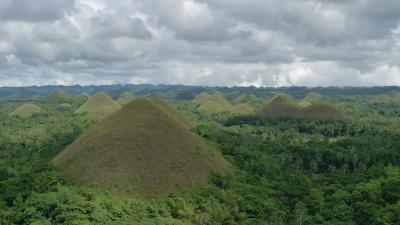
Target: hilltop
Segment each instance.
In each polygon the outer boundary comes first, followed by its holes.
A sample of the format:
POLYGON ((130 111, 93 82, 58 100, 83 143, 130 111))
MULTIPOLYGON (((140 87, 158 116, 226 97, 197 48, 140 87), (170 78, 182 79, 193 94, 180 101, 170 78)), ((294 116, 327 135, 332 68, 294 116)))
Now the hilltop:
POLYGON ((70 93, 65 91, 62 91, 58 90, 60 91, 55 91, 48 96, 47 95, 47 99, 48 101, 57 102, 71 102, 73 98, 73 97, 70 93))
POLYGON ((40 113, 45 111, 40 107, 34 104, 30 103, 27 103, 20 106, 8 115, 13 116, 28 117, 32 116, 32 114, 36 113, 40 113))
POLYGON ((380 94, 371 98, 369 102, 373 104, 376 103, 384 103, 386 104, 394 102, 397 99, 394 97, 392 97, 385 94, 380 94))
POLYGON ((282 93, 278 94, 277 94, 271 98, 269 102, 259 111, 259 116, 262 118, 272 118, 291 117, 296 116, 300 108, 295 102, 292 97, 286 94, 282 93))
POLYGON ((257 101, 257 97, 255 95, 246 93, 245 92, 241 92, 234 100, 234 102, 238 104, 243 103, 249 103, 257 101))
POLYGON ((74 112, 77 113, 81 113, 86 112, 90 114, 108 115, 120 109, 122 107, 112 99, 109 95, 104 92, 98 92, 93 96, 89 97, 87 101, 80 107, 74 112))
POLYGON ((319 104, 314 104, 306 107, 302 109, 299 113, 299 117, 307 118, 320 119, 325 119, 342 120, 346 119, 346 115, 340 110, 334 106, 326 103, 317 103, 319 104))
POLYGON ((322 95, 316 92, 310 92, 306 97, 301 100, 303 102, 307 102, 311 103, 320 102, 322 98, 322 95))
POLYGON ((197 95, 193 101, 194 104, 198 106, 199 109, 209 113, 218 113, 226 111, 232 111, 233 107, 231 103, 226 100, 223 96, 217 93, 211 93, 213 94, 206 93, 202 93, 198 95, 197 95))
POLYGON ((118 98, 116 101, 118 103, 123 106, 124 105, 128 104, 130 102, 135 99, 135 97, 132 93, 128 92, 123 92, 118 98))
POLYGON ((57 156, 53 160, 55 166, 61 169, 71 179, 79 184, 96 183, 100 186, 124 195, 129 195, 151 197, 165 196, 176 191, 195 188, 206 183, 210 172, 215 170, 222 172, 227 171, 228 165, 222 157, 210 151, 202 141, 190 130, 191 124, 183 115, 170 106, 158 99, 151 99, 137 98, 115 113, 109 116, 82 135, 57 156))
POLYGON ((252 111, 254 111, 252 107, 251 108, 248 104, 242 103, 241 104, 237 104, 239 105, 234 106, 233 113, 240 114, 250 114, 254 112, 252 111))

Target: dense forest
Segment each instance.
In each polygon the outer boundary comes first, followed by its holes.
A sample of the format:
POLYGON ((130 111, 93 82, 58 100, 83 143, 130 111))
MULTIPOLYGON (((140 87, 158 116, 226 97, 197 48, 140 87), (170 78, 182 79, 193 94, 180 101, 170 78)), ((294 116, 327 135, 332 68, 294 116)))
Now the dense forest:
POLYGON ((312 89, 300 87, 280 88, 215 88, 182 86, 152 85, 116 86, 70 87, 51 86, 47 87, 0 88, 0 224, 29 224, 34 225, 67 224, 138 224, 255 225, 302 225, 309 224, 362 225, 367 224, 378 225, 400 224, 400 110, 399 87, 349 88, 316 88, 312 89), (228 173, 210 172, 207 184, 190 191, 174 192, 165 197, 148 198, 121 196, 112 191, 98 188, 96 184, 76 185, 61 171, 52 165, 52 159, 83 133, 103 119, 86 113, 74 113, 88 98, 79 93, 85 92, 91 95, 100 90, 105 91, 115 99, 119 94, 128 91, 138 96, 152 95, 162 99, 184 114, 195 125, 192 129, 208 146, 222 154, 232 167, 228 173), (332 104, 346 114, 346 119, 326 119, 296 116, 260 117, 258 112, 268 103, 273 95, 283 92, 291 96, 296 103, 303 100, 311 90, 323 96, 316 101, 332 104), (208 112, 206 107, 198 107, 193 99, 201 92, 217 92, 231 105, 242 103, 249 105, 255 112, 237 113, 227 110, 208 112), (42 110, 27 116, 10 115, 17 107, 26 102, 33 103, 42 110), (63 90, 74 94, 70 96, 50 96, 54 90, 63 90))

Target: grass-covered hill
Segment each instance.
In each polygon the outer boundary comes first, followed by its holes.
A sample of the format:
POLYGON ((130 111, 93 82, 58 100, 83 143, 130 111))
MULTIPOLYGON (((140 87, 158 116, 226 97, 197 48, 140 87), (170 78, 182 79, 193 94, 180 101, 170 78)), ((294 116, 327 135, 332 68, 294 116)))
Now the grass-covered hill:
POLYGON ((309 103, 320 102, 322 99, 322 95, 316 92, 310 92, 310 94, 309 92, 305 98, 304 97, 302 101, 305 102, 311 102, 309 103))
POLYGON ((304 108, 299 111, 298 116, 302 118, 323 119, 343 120, 346 119, 346 116, 341 110, 330 104, 324 103, 316 103, 318 104, 313 104, 304 108))
POLYGON ((245 92, 241 92, 234 100, 234 102, 239 104, 240 103, 249 103, 257 101, 257 97, 255 95, 246 93, 245 92))
POLYGON ((85 184, 93 182, 103 187, 124 195, 159 197, 167 195, 172 192, 180 190, 190 189, 206 183, 209 173, 214 170, 222 172, 227 170, 228 165, 219 155, 212 153, 202 141, 190 130, 191 126, 190 122, 175 109, 158 99, 151 99, 137 98, 115 113, 109 116, 82 135, 57 156, 53 160, 55 166, 61 169, 70 178, 78 183, 85 184))
POLYGON ((396 101, 396 98, 385 94, 380 94, 375 96, 370 99, 369 103, 374 104, 387 104, 392 103, 396 101))
POLYGON ((269 101, 259 112, 259 116, 262 118, 277 118, 292 117, 296 116, 300 108, 295 102, 292 97, 288 95, 283 93, 279 93, 272 97, 269 101))
POLYGON ((47 95, 47 100, 51 102, 71 102, 73 99, 73 94, 72 96, 69 92, 65 91, 57 90, 59 91, 55 91, 48 96, 47 95))
POLYGON ((116 102, 107 94, 104 92, 99 92, 94 95, 88 98, 88 100, 74 112, 77 113, 82 113, 86 112, 90 114, 101 115, 107 115, 113 113, 121 108, 121 106, 116 102))
POLYGON ((198 106, 200 110, 204 111, 208 113, 219 113, 227 111, 232 111, 233 107, 231 103, 226 100, 221 94, 217 93, 208 93, 204 92, 195 97, 194 101, 193 99, 194 104, 198 106))
POLYGON ((40 113, 45 111, 40 107, 34 104, 30 103, 25 103, 17 108, 8 115, 12 116, 27 117, 33 116, 32 115, 32 114, 36 113, 40 113))
POLYGON ((249 114, 253 113, 254 109, 247 104, 245 103, 241 103, 239 104, 235 106, 234 105, 233 113, 240 114, 249 114))
POLYGON ((135 97, 132 93, 128 92, 124 92, 117 98, 116 102, 121 105, 122 105, 122 106, 127 104, 133 100, 135 99, 135 97))

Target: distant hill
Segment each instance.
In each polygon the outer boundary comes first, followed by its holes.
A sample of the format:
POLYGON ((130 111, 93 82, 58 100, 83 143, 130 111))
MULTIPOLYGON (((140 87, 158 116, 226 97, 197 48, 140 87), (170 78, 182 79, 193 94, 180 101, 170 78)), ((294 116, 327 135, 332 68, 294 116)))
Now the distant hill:
POLYGON ((193 100, 195 98, 195 94, 191 91, 180 91, 176 94, 175 99, 178 100, 193 100))
POLYGON ((213 94, 205 93, 201 93, 200 95, 196 96, 194 100, 193 101, 199 108, 199 109, 209 113, 220 113, 226 111, 232 111, 233 107, 230 102, 227 101, 223 96, 218 93, 211 93, 213 94))
POLYGON ((242 92, 235 98, 234 102, 238 104, 243 103, 249 103, 257 101, 257 97, 255 95, 246 93, 244 92, 242 92))
POLYGON ((34 104, 30 103, 27 103, 20 106, 12 112, 11 111, 10 116, 31 117, 30 116, 35 113, 40 113, 45 111, 40 107, 34 104))
POLYGON ((118 103, 123 106, 124 105, 128 104, 130 102, 135 99, 135 97, 132 93, 128 92, 123 92, 118 98, 116 101, 118 103))
POLYGON ((299 111, 298 116, 301 117, 305 118, 322 119, 327 119, 342 120, 346 119, 346 115, 340 110, 334 106, 326 103, 318 103, 306 107, 299 111))
POLYGON ((380 94, 376 96, 374 96, 374 97, 370 99, 369 103, 373 103, 371 104, 378 103, 386 103, 386 104, 394 102, 397 99, 395 98, 394 98, 388 95, 384 94, 380 94))
POLYGON ((61 169, 70 179, 79 184, 96 183, 101 187, 109 189, 121 194, 145 197, 152 197, 165 196, 175 191, 191 189, 207 183, 209 172, 214 171, 226 172, 229 166, 223 158, 217 154, 210 151, 197 135, 190 131, 191 124, 180 112, 158 99, 137 98, 115 113, 109 116, 83 134, 62 152, 54 158, 53 162, 55 166, 61 169))
POLYGON ((311 103, 320 102, 322 98, 322 95, 316 92, 310 92, 306 97, 301 100, 303 102, 307 102, 311 103))
POLYGON ((99 92, 92 96, 80 107, 74 112, 77 113, 82 113, 86 112, 90 114, 107 115, 112 113, 120 109, 121 107, 118 103, 113 100, 109 95, 104 92, 99 92))
POLYGON ((271 99, 259 112, 259 116, 262 118, 278 118, 291 117, 296 116, 300 108, 295 102, 292 97, 286 94, 282 93, 274 95, 271 99))
POLYGON ((147 97, 152 98, 164 99, 163 98, 163 94, 159 92, 155 91, 152 92, 147 95, 147 97))
POLYGON ((240 114, 250 114, 254 112, 252 111, 254 111, 252 107, 251 108, 248 104, 242 103, 241 104, 237 104, 239 105, 234 106, 233 113, 240 114))
POLYGON ((69 93, 65 91, 55 91, 48 96, 47 95, 47 100, 53 102, 72 102, 73 98, 73 96, 69 93))

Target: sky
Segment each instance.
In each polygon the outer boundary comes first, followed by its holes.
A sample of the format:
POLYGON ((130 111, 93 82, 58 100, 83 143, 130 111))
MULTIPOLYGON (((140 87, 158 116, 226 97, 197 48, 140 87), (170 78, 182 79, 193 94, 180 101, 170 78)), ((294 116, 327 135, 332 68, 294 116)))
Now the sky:
POLYGON ((293 86, 361 86, 400 85, 400 0, 181 0, 0 0, 0 86, 59 85, 123 84, 132 83, 204 85, 213 86, 266 86, 270 87, 293 86))

